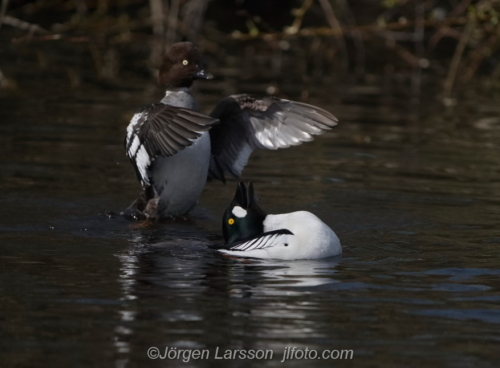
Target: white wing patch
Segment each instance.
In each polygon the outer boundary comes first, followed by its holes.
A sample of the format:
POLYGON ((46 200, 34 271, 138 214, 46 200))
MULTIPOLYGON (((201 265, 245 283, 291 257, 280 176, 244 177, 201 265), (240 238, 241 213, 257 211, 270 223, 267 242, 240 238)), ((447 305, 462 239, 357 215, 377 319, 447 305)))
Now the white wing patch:
POLYGON ((129 142, 133 135, 134 131, 134 129, 138 123, 142 115, 142 113, 136 113, 132 118, 127 128, 127 143, 129 142))
POLYGON ((133 140, 128 152, 128 156, 130 157, 134 157, 138 151, 140 145, 140 141, 138 136, 137 135, 133 135, 133 140))
POLYGON ((147 175, 147 168, 150 166, 151 162, 150 156, 148 154, 144 146, 142 144, 135 157, 135 161, 138 169, 142 178, 144 185, 149 185, 149 179, 147 175))
POLYGON ((229 249, 231 251, 237 250, 242 251, 249 251, 253 250, 279 246, 288 246, 290 240, 290 236, 294 234, 287 230, 278 230, 278 231, 267 233, 265 233, 258 237, 234 246, 229 249))
POLYGON ((232 211, 232 212, 236 217, 241 218, 242 218, 246 217, 247 213, 247 211, 241 207, 239 206, 235 206, 232 211))
POLYGON ((127 156, 134 161, 141 177, 143 185, 149 185, 149 179, 147 174, 147 170, 151 163, 151 159, 139 137, 136 133, 147 119, 147 114, 141 112, 135 114, 127 128, 127 145, 130 146, 127 152, 127 156))

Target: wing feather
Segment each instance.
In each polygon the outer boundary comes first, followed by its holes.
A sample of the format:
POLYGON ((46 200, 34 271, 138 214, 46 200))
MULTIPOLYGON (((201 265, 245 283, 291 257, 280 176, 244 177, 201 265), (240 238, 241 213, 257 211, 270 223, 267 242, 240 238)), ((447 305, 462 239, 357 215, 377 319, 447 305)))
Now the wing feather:
POLYGON ((286 229, 280 229, 261 234, 255 238, 249 240, 241 241, 236 243, 230 244, 226 247, 224 249, 232 251, 249 251, 259 249, 263 249, 278 246, 289 243, 289 236, 295 235, 290 231, 286 229))
POLYGON ((270 97, 259 98, 244 94, 230 96, 219 103, 210 115, 220 121, 220 125, 214 127, 210 132, 212 151, 212 157, 209 176, 224 181, 224 171, 235 177, 239 177, 253 150, 257 148, 274 150, 297 145, 312 140, 314 135, 322 134, 336 125, 338 121, 336 117, 327 111, 308 104, 270 97))
POLYGON ((125 142, 126 153, 134 165, 139 179, 144 186, 150 185, 148 170, 156 157, 161 156, 166 157, 171 156, 191 145, 206 131, 210 129, 213 125, 218 123, 218 119, 198 113, 192 110, 166 105, 162 103, 155 103, 145 107, 133 117, 128 127, 125 142))

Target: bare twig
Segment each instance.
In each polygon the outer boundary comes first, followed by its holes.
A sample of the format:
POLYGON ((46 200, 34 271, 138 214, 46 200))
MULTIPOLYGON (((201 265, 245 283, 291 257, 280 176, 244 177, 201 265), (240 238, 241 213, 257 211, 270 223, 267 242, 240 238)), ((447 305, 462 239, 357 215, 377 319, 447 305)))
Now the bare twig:
POLYGON ((2 0, 0 11, 0 28, 1 28, 7 9, 7 5, 8 7, 9 0, 2 0))
POLYGON ((477 47, 475 50, 470 53, 468 66, 463 76, 462 80, 465 82, 469 81, 472 78, 482 62, 489 54, 490 56, 491 51, 495 46, 497 44, 500 37, 500 27, 497 27, 495 31, 488 38, 481 47, 477 47))
POLYGON ((34 33, 37 32, 43 34, 47 34, 50 32, 37 25, 29 23, 13 17, 11 16, 5 15, 2 19, 2 23, 17 28, 24 30, 30 31, 30 33, 34 33))
POLYGON ((204 17, 209 0, 191 0, 186 2, 182 9, 182 25, 181 32, 187 35, 189 40, 195 42, 200 32, 200 30, 204 20, 204 17))
POLYGON ((52 35, 36 36, 32 36, 30 35, 12 39, 12 44, 18 44, 30 41, 55 41, 64 40, 68 42, 75 43, 86 43, 90 41, 90 37, 70 37, 65 35, 59 34, 50 34, 52 35))
POLYGON ((338 33, 334 34, 335 39, 338 47, 340 51, 341 57, 342 68, 345 72, 348 68, 349 64, 349 59, 343 31, 341 26, 329 1, 327 0, 319 0, 320 4, 322 7, 329 25, 332 30, 338 30, 338 33))
MULTIPOLYGON (((149 0, 150 7, 151 21, 153 29, 153 34, 157 36, 157 38, 149 40, 150 50, 149 61, 149 65, 154 66, 160 65, 163 56, 165 44, 165 39, 164 10, 164 5, 162 0, 149 0)), ((153 76, 156 77, 157 75, 157 70, 151 70, 153 76)), ((170 31, 170 25, 167 32, 167 36, 170 31)), ((169 17, 171 9, 168 9, 169 17)))
POLYGON ((385 37, 388 38, 392 39, 396 41, 411 42, 416 42, 421 39, 420 38, 421 36, 415 32, 409 32, 389 31, 381 31, 380 34, 385 37))
POLYGON ((168 45, 169 45, 175 42, 176 35, 177 31, 177 24, 179 13, 179 6, 180 0, 172 0, 171 3, 168 16, 168 27, 166 36, 167 44, 168 45))
POLYGON ((446 20, 441 21, 441 24, 438 24, 439 29, 431 38, 429 41, 429 49, 433 49, 437 44, 444 36, 449 35, 449 31, 448 30, 450 25, 448 21, 449 19, 453 19, 459 16, 464 13, 467 9, 472 0, 462 0, 460 4, 451 12, 446 20))
POLYGON ((362 35, 357 26, 356 20, 348 4, 347 0, 337 0, 343 9, 346 16, 346 20, 349 25, 352 29, 350 33, 353 39, 354 44, 356 51, 356 72, 359 76, 364 73, 366 53, 362 35))
POLYGON ((109 7, 108 0, 97 0, 97 6, 95 12, 98 15, 102 15, 106 13, 109 7))
POLYGON ((428 47, 429 50, 433 50, 436 46, 439 41, 444 37, 448 37, 456 39, 457 41, 461 38, 461 33, 457 30, 448 26, 442 26, 437 33, 434 34, 431 38, 429 42, 428 47))
POLYGON ((418 60, 418 64, 414 69, 412 77, 412 90, 414 99, 418 99, 420 94, 421 82, 421 66, 420 62, 423 58, 424 52, 424 39, 425 25, 424 27, 425 19, 425 5, 421 2, 416 2, 415 7, 415 25, 414 29, 415 37, 415 45, 414 47, 416 56, 418 60))
POLYGON ((87 15, 88 7, 86 3, 85 0, 75 0, 75 7, 77 12, 80 16, 84 16, 86 13, 87 15))
POLYGON ((149 0, 150 6, 150 10, 151 18, 153 29, 153 33, 156 35, 163 35, 164 33, 164 16, 163 9, 162 0, 149 0))
POLYGON ((95 68, 99 76, 101 76, 102 72, 103 64, 102 58, 102 54, 97 46, 95 42, 90 42, 89 45, 88 44, 93 59, 95 68))
POLYGON ((307 12, 312 5, 313 4, 313 0, 304 0, 304 1, 301 7, 297 9, 294 9, 295 18, 294 21, 291 26, 286 28, 286 33, 289 34, 293 34, 297 33, 300 29, 304 17, 307 12))
MULTIPOLYGON (((57 41, 62 40, 73 43, 85 43, 95 39, 96 38, 95 35, 101 36, 105 35, 107 36, 126 31, 130 32, 134 30, 146 27, 151 25, 151 19, 147 18, 148 19, 132 21, 125 24, 117 24, 110 26, 109 25, 103 26, 95 26, 84 28, 89 34, 93 34, 94 36, 70 36, 63 33, 49 34, 41 36, 34 36, 30 35, 12 39, 12 44, 21 43, 30 41, 30 40, 43 42, 50 41, 57 41)), ((45 29, 43 33, 49 33, 45 29)), ((65 31, 69 30, 71 28, 67 28, 65 31)), ((152 37, 149 36, 148 39, 152 37)))
POLYGON ((470 21, 466 26, 461 38, 455 50, 448 73, 447 77, 444 84, 444 98, 447 99, 451 98, 451 94, 453 86, 462 57, 463 53, 473 31, 475 24, 474 22, 470 21))
POLYGON ((419 63, 419 59, 411 52, 406 48, 397 44, 394 40, 388 37, 387 34, 378 34, 388 39, 387 47, 394 50, 396 54, 410 66, 410 67, 415 68, 417 67, 419 63))
MULTIPOLYGON (((397 22, 389 23, 384 25, 372 24, 355 27, 343 27, 341 30, 324 27, 312 28, 304 28, 293 34, 286 32, 259 33, 258 35, 234 33, 230 36, 234 39, 243 40, 259 38, 268 40, 285 38, 291 36, 299 36, 303 37, 318 36, 334 36, 340 34, 351 32, 356 28, 360 33, 377 33, 385 31, 404 29, 415 26, 415 21, 409 21, 405 23, 397 22)), ((465 25, 468 21, 468 17, 459 17, 448 21, 448 25, 465 25)), ((435 26, 440 22, 430 19, 423 22, 423 27, 430 27, 435 26)))
POLYGON ((494 70, 488 83, 491 89, 492 86, 496 86, 498 85, 498 81, 500 78, 500 64, 497 64, 497 65, 494 70))
POLYGON ((0 71, 0 89, 15 89, 17 86, 15 81, 11 79, 9 79, 3 74, 1 70, 0 71))

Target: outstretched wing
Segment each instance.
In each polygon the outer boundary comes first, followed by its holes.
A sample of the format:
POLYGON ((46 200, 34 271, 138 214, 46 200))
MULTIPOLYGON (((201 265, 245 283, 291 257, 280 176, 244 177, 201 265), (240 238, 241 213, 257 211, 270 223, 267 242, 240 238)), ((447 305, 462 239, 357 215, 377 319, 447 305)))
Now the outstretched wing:
POLYGON ((281 229, 273 231, 264 233, 256 237, 249 240, 242 241, 230 244, 224 249, 231 251, 249 251, 259 249, 263 249, 283 245, 287 246, 289 242, 289 237, 294 235, 292 232, 286 229, 281 229))
POLYGON ((173 155, 194 143, 202 134, 219 121, 215 118, 210 117, 191 110, 158 103, 154 103, 145 107, 133 117, 127 129, 125 144, 126 153, 134 165, 139 179, 144 186, 150 186, 150 179, 148 173, 148 169, 156 157, 161 156, 167 157, 173 155))
POLYGON ((209 176, 224 181, 224 172, 228 173, 235 177, 239 177, 253 150, 257 148, 274 150, 300 144, 313 139, 313 135, 321 134, 335 126, 338 120, 330 113, 320 108, 308 104, 270 97, 257 98, 246 94, 229 96, 219 103, 210 116, 220 120, 221 124, 215 127, 210 131, 212 154, 209 176))

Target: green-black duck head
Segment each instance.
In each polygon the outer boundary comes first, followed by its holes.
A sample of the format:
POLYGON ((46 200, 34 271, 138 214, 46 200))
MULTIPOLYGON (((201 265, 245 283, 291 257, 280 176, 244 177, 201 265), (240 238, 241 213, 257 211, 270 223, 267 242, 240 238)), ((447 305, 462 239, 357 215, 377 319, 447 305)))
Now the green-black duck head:
POLYGON ((229 206, 224 212, 222 225, 223 229, 223 233, 226 244, 230 244, 238 241, 250 239, 263 233, 263 223, 267 215, 256 203, 254 195, 253 186, 249 181, 247 189, 241 180, 238 184, 235 195, 229 206))

